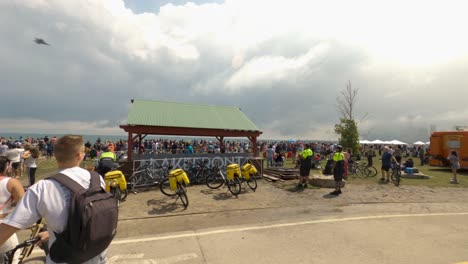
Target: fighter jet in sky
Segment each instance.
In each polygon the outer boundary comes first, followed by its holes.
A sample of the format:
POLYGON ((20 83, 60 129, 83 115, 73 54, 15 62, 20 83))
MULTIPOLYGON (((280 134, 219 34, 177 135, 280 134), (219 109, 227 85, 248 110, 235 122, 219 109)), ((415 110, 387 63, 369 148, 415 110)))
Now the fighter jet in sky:
POLYGON ((42 39, 40 38, 35 38, 34 42, 37 44, 42 45, 40 44, 45 45, 51 45, 49 44, 42 39))

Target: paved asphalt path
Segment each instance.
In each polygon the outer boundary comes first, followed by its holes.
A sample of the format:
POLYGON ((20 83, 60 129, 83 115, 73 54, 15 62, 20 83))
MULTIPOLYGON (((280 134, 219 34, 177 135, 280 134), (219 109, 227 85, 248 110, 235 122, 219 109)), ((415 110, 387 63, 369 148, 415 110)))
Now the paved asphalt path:
MULTIPOLYGON (((346 193, 337 198, 326 199, 329 189, 307 189, 303 194, 279 189, 266 182, 261 182, 257 192, 248 191, 234 198, 225 190, 208 190, 202 186, 189 187, 190 206, 186 211, 172 199, 163 196, 155 190, 130 196, 121 207, 118 235, 109 249, 108 263, 197 263, 223 264, 244 263, 427 263, 468 263, 468 203, 460 198, 455 201, 419 202, 410 199, 406 202, 356 202, 346 198, 346 193), (309 200, 312 197, 325 197, 321 199, 309 200)), ((36 251, 29 263, 41 263, 40 251, 36 251)))

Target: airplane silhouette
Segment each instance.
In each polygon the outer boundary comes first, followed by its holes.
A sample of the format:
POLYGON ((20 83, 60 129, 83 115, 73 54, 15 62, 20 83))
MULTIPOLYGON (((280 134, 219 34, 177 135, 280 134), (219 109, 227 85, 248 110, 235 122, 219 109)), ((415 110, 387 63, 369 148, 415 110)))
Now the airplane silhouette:
POLYGON ((49 44, 42 39, 40 38, 35 38, 34 42, 37 44, 42 45, 40 44, 45 45, 51 45, 49 44))

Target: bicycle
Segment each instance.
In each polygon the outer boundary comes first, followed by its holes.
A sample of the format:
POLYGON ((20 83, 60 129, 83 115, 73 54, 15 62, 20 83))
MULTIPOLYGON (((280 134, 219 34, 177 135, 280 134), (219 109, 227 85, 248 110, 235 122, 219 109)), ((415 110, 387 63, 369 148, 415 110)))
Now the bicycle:
POLYGON ((104 174, 104 180, 106 184, 106 190, 111 193, 117 201, 119 205, 121 201, 123 203, 128 195, 128 191, 127 184, 124 174, 119 170, 117 169, 121 166, 116 166, 110 171, 104 174))
POLYGON ((349 165, 348 171, 349 175, 355 175, 358 177, 372 177, 376 176, 378 172, 376 168, 373 166, 369 166, 365 163, 354 162, 350 164, 349 165))
POLYGON ((392 161, 391 167, 392 171, 391 175, 391 179, 394 184, 394 185, 398 187, 400 185, 401 177, 401 171, 400 164, 393 162, 392 161))
POLYGON ((143 191, 147 191, 150 187, 160 186, 163 181, 167 178, 167 174, 170 169, 172 169, 172 165, 164 166, 160 166, 155 169, 148 165, 140 170, 134 172, 130 177, 127 184, 128 190, 136 194, 137 193, 136 189, 143 189, 143 191))
POLYGON ((187 171, 187 174, 189 178, 191 184, 198 184, 205 183, 206 181, 206 175, 209 174, 210 169, 207 165, 208 161, 206 160, 204 161, 200 161, 195 164, 191 162, 185 162, 189 167, 187 171))
POLYGON ((254 175, 258 173, 258 172, 254 166, 252 164, 248 163, 244 165, 241 170, 241 175, 240 180, 241 184, 246 183, 249 187, 251 190, 255 191, 257 188, 257 181, 254 175))
MULTIPOLYGON (((177 196, 176 203, 178 199, 180 199, 184 207, 184 208, 188 208, 189 202, 187 194, 186 185, 190 183, 190 182, 184 170, 180 169, 175 169, 169 172, 167 183, 168 181, 169 188, 173 193, 173 194, 169 196, 177 196)), ((161 184, 161 190, 164 194, 168 195, 163 191, 163 187, 162 189, 163 184, 161 184)))
MULTIPOLYGON (((16 251, 22 248, 22 250, 18 257, 18 263, 22 263, 24 259, 28 257, 31 254, 34 247, 40 239, 38 236, 39 233, 47 230, 46 225, 42 221, 42 217, 32 226, 28 229, 31 229, 31 234, 28 240, 18 245, 14 248, 4 253, 1 259, 4 261, 0 263, 12 263, 16 251)), ((47 242, 43 242, 38 245, 39 249, 40 247, 44 252, 46 256, 50 252, 48 247, 47 242)))
POLYGON ((229 191, 235 196, 239 195, 241 191, 241 184, 239 179, 240 173, 239 165, 235 164, 228 165, 226 176, 225 175, 219 166, 215 165, 213 169, 214 169, 214 173, 207 176, 206 185, 211 189, 219 189, 223 184, 227 186, 229 191))

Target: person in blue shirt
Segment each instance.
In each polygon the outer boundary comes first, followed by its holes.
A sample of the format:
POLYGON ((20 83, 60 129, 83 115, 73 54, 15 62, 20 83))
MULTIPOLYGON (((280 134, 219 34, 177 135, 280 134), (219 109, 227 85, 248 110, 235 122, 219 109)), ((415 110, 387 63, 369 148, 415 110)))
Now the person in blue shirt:
POLYGON ((381 166, 382 178, 379 180, 388 183, 390 179, 390 175, 389 171, 391 167, 392 161, 393 161, 398 164, 397 160, 396 159, 391 153, 389 147, 385 146, 383 149, 382 160, 382 168, 381 166))
POLYGON ((188 143, 187 148, 187 153, 189 154, 193 154, 194 152, 192 144, 188 143))

